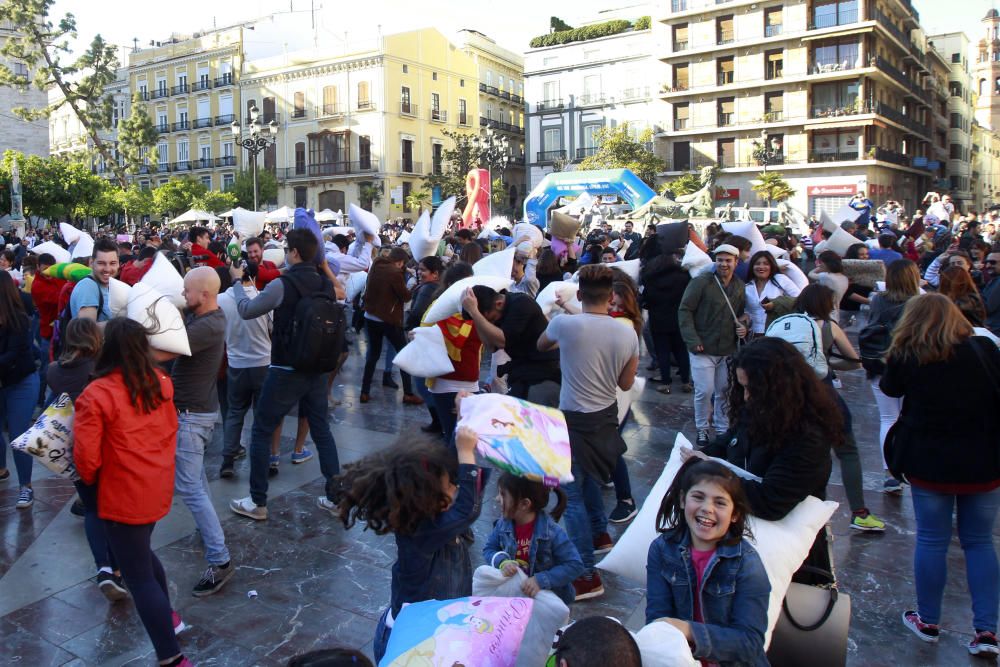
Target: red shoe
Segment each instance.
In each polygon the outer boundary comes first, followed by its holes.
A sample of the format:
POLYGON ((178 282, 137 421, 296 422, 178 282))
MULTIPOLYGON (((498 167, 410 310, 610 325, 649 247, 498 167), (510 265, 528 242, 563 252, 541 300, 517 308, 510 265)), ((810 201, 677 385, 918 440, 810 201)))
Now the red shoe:
POLYGON ((592 574, 582 576, 573 581, 573 585, 575 592, 575 601, 579 601, 594 598, 603 595, 605 591, 600 576, 595 570, 592 574))
POLYGON ((405 394, 402 399, 402 403, 406 405, 424 405, 424 400, 416 394, 405 394))
POLYGON ((172 617, 172 621, 175 635, 178 635, 184 631, 188 628, 179 615, 175 610, 171 612, 172 617))
POLYGON ((600 534, 593 539, 594 555, 601 555, 610 552, 614 545, 614 543, 610 535, 606 532, 600 534))
POLYGON ((361 393, 360 396, 360 403, 365 404, 363 403, 368 403, 370 400, 370 395, 366 393, 361 393))

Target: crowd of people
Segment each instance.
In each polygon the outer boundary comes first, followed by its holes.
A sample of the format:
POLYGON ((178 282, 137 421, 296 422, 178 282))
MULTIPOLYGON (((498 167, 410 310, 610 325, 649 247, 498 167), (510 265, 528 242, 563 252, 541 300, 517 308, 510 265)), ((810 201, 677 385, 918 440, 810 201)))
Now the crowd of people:
MULTIPOLYGON (((232 513, 266 523, 269 480, 280 472, 282 425, 294 410, 298 419, 292 465, 317 457, 326 485, 316 507, 349 528, 357 522, 396 540, 391 597, 375 632, 374 655, 381 659, 403 605, 472 594, 471 526, 481 511, 489 469, 476 464, 477 433, 458 425, 464 397, 487 390, 561 409, 569 432, 573 481, 560 486, 553 511, 548 488, 506 472, 496 482, 502 515, 482 549, 482 561, 509 576, 525 572, 524 596, 550 589, 569 605, 606 592, 595 562, 615 545, 607 525, 629 523, 639 511, 631 492, 619 403, 634 387, 645 347, 650 382, 660 394, 671 394, 675 372, 694 407, 694 447, 659 508, 657 539, 649 549, 646 620, 668 622, 684 635, 698 660, 723 664, 768 664, 763 650, 770 582, 747 536, 747 516, 779 521, 808 496, 824 497, 836 454, 855 530, 881 533, 886 524, 867 509, 852 414, 838 391, 840 374, 864 368, 877 407, 888 495, 911 489, 917 528, 915 555, 916 609, 902 611, 903 624, 924 641, 937 642, 953 513, 966 559, 974 621, 970 653, 996 655, 1000 576, 991 530, 1000 504, 1000 462, 995 451, 1000 425, 1000 254, 994 214, 907 217, 896 204, 888 217, 859 193, 860 218, 832 226, 816 222, 807 236, 773 224, 756 240, 711 224, 702 237, 684 224, 678 237, 651 223, 640 236, 631 220, 601 222, 569 239, 513 234, 511 227, 452 228, 428 256, 411 256, 405 222, 385 227, 387 233, 320 233, 290 225, 238 240, 239 253, 229 252, 233 228, 141 229, 130 235, 98 234, 90 255, 72 258, 91 271, 77 282, 50 276, 55 257, 31 249, 47 240, 68 247, 55 229, 31 230, 0 254, 0 428, 12 440, 29 428, 38 410, 65 392, 73 401, 77 500, 101 591, 113 602, 131 596, 161 665, 188 665, 177 636, 184 624, 172 607, 166 573, 150 546, 150 535, 177 495, 196 521, 207 567, 191 593, 200 597, 220 592, 238 570, 210 496, 205 455, 221 422, 223 450, 219 477, 233 481, 247 468, 249 495, 231 500, 232 513), (401 385, 405 409, 427 409, 426 439, 403 433, 399 444, 342 469, 330 423, 333 381, 364 331, 365 347, 358 405, 388 400, 401 385), (156 350, 142 324, 112 314, 110 279, 138 283, 161 255, 183 276, 184 321, 190 356, 156 350), (438 377, 394 376, 393 357, 410 343, 435 301, 491 252, 516 247, 508 289, 477 284, 464 291, 458 311, 438 322, 454 369, 438 377), (336 334, 310 359, 303 351, 302 316, 328 302, 345 304, 336 334), (859 286, 844 270, 850 260, 879 264, 883 280, 859 286), (560 294, 548 311, 536 299, 552 282, 576 281, 576 300, 560 294), (691 243, 710 253, 708 263, 692 268, 684 258, 691 243), (841 229, 857 240, 840 252, 825 247, 841 229), (757 479, 738 478, 712 456, 745 469, 757 479), (602 486, 615 486, 616 506, 606 512, 602 486), (347 298, 356 274, 366 274, 364 288, 347 298), (380 365, 382 393, 371 389, 380 365), (857 323, 859 346, 847 335, 857 323), (250 438, 242 436, 251 409, 250 438)), ((31 456, 14 450, 19 510, 34 504, 31 456)), ((589 637, 629 655, 628 633, 595 622, 589 637)), ((825 530, 817 534, 806 564, 833 572, 825 530)), ((588 662, 567 630, 555 664, 577 667, 588 662)), ((10 478, 5 440, 0 455, 0 482, 10 478)))

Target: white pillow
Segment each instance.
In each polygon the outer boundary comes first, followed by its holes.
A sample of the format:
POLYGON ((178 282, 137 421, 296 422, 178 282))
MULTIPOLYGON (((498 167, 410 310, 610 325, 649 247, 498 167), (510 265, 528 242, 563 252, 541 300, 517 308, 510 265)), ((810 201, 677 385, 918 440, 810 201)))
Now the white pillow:
POLYGON ((405 243, 408 244, 410 241, 411 236, 411 232, 405 230, 400 233, 396 240, 396 245, 401 245, 405 243))
POLYGON ((757 252, 762 251, 767 249, 767 245, 756 223, 751 220, 743 222, 730 222, 722 223, 723 231, 748 239, 751 243, 751 256, 757 252))
POLYGON ((455 197, 450 197, 442 203, 434 213, 433 217, 426 211, 421 215, 409 236, 408 241, 413 258, 418 261, 428 256, 436 255, 439 244, 448 226, 451 216, 454 211, 456 201, 455 197))
POLYGON ((489 254, 476 262, 473 266, 474 275, 479 276, 493 276, 510 278, 511 277, 516 250, 516 247, 512 246, 502 251, 489 254))
POLYGON ((788 260, 790 256, 789 251, 774 244, 766 241, 766 250, 777 260, 783 259, 788 260))
POLYGON ((794 263, 789 260, 783 259, 776 259, 777 263, 781 271, 801 290, 809 285, 809 280, 805 273, 794 263))
POLYGON ((406 344, 394 357, 393 364, 411 375, 421 378, 435 378, 454 372, 454 366, 448 354, 443 333, 437 323, 429 326, 415 328, 412 332, 414 337, 412 341, 406 344))
POLYGON ((181 313, 168 298, 149 285, 139 282, 130 290, 127 311, 128 318, 137 321, 149 329, 156 329, 149 336, 149 343, 152 348, 165 352, 191 356, 189 343, 181 313))
MULTIPOLYGON (((765 647, 769 645, 772 632, 781 612, 781 604, 794 573, 806 558, 819 530, 826 524, 838 506, 837 502, 820 500, 810 496, 801 502, 784 518, 778 521, 766 521, 750 516, 749 524, 754 535, 753 543, 767 572, 771 586, 765 647)), ((600 568, 642 583, 646 582, 646 565, 649 546, 658 535, 655 525, 656 516, 663 498, 681 466, 680 453, 682 447, 692 447, 683 434, 678 434, 670 457, 663 472, 651 490, 639 513, 606 557, 596 565, 600 568)))
POLYGON ((571 304, 575 312, 582 310, 582 305, 576 296, 579 289, 578 283, 570 281, 552 281, 538 293, 535 299, 547 318, 566 311, 556 304, 556 295, 562 295, 564 302, 571 304))
POLYGON ((423 318, 423 323, 434 323, 444 319, 454 314, 462 311, 462 299, 466 289, 478 285, 484 285, 498 291, 508 289, 512 284, 510 277, 490 276, 481 276, 475 275, 459 280, 447 289, 440 297, 431 304, 423 318))
POLYGON ((130 286, 122 281, 114 278, 110 278, 109 283, 109 307, 112 317, 117 317, 120 315, 124 315, 127 308, 130 286))
POLYGON ((266 213, 247 210, 239 207, 233 210, 233 224, 235 232, 239 234, 241 239, 245 240, 252 237, 259 237, 264 230, 266 213))
POLYGON ((841 229, 840 224, 843 222, 855 222, 861 217, 862 212, 855 209, 848 204, 843 204, 830 218, 823 214, 823 229, 830 232, 841 229))
POLYGON ((927 209, 925 216, 925 221, 929 224, 936 224, 940 222, 950 223, 950 215, 943 202, 937 201, 930 205, 927 209))
POLYGON ((168 297, 173 305, 178 308, 185 308, 185 301, 183 296, 184 280, 168 259, 161 253, 157 253, 154 258, 153 264, 143 277, 139 280, 139 284, 145 284, 155 289, 158 293, 168 297))
POLYGON ((368 276, 368 272, 364 271, 356 271, 348 275, 345 288, 347 301, 352 302, 365 288, 368 276))
POLYGON ((70 246, 69 251, 73 258, 92 257, 94 250, 94 240, 87 232, 80 232, 76 242, 70 246))
POLYGON ((522 236, 528 236, 530 241, 534 248, 539 249, 542 245, 544 240, 544 236, 541 230, 536 226, 530 223, 517 223, 512 230, 512 236, 515 241, 522 236))
POLYGON ((279 268, 284 265, 285 259, 285 251, 281 248, 268 248, 263 250, 262 257, 263 260, 272 262, 279 268))
POLYGON ((845 255, 850 246, 862 243, 858 239, 841 228, 837 228, 827 241, 824 250, 832 250, 842 257, 845 255))
POLYGON ((56 263, 71 263, 72 257, 69 251, 53 241, 47 241, 34 246, 30 251, 35 254, 39 255, 48 253, 54 257, 56 263))
POLYGON ((640 267, 640 259, 635 259, 633 260, 620 261, 607 264, 611 268, 616 268, 621 270, 630 276, 633 280, 637 282, 639 281, 640 267))
POLYGON ((699 667, 700 663, 693 658, 691 649, 686 639, 680 630, 665 622, 655 622, 641 628, 634 636, 640 652, 643 667, 699 667))
POLYGON ((681 263, 681 267, 689 272, 692 278, 702 273, 713 265, 712 258, 703 250, 691 241, 687 241, 684 254, 681 263))
POLYGON ((351 203, 349 206, 349 218, 353 226, 357 232, 359 238, 364 234, 371 234, 377 237, 381 225, 378 219, 374 214, 351 203))
POLYGON ((618 411, 618 423, 621 425, 624 421, 632 402, 640 396, 644 389, 646 382, 646 378, 636 375, 632 388, 627 392, 616 387, 616 392, 618 411))
POLYGON ((82 233, 81 231, 69 223, 61 222, 59 225, 61 235, 68 245, 72 245, 78 241, 82 233))

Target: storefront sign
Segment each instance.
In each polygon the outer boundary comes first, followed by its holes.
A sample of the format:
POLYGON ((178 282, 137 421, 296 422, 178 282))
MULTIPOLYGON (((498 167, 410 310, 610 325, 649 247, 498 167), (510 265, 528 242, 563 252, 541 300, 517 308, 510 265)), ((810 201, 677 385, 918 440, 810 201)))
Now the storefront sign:
POLYGON ((740 200, 740 190, 737 188, 720 188, 716 188, 715 199, 720 200, 740 200))
POLYGON ((837 184, 833 185, 825 185, 809 186, 807 189, 807 196, 835 196, 852 195, 857 192, 856 186, 852 184, 837 184))

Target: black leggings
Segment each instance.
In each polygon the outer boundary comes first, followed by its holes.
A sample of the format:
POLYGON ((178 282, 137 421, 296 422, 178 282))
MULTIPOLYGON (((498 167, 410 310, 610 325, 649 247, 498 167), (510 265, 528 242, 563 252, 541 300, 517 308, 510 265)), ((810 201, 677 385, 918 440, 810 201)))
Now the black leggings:
POLYGON ((158 661, 173 658, 181 653, 173 627, 172 612, 164 570, 160 562, 151 549, 151 536, 155 523, 140 525, 132 525, 109 521, 105 521, 107 539, 111 550, 115 555, 125 582, 132 596, 136 609, 154 647, 158 661))
POLYGON ((657 359, 661 372, 661 381, 666 384, 671 384, 671 357, 677 362, 682 383, 691 383, 690 357, 680 332, 670 332, 662 331, 651 324, 650 330, 654 343, 657 359))
MULTIPOLYGON (((371 383, 375 368, 381 358, 383 338, 387 338, 397 352, 401 351, 408 341, 402 328, 385 323, 365 318, 365 324, 368 340, 368 346, 363 377, 361 393, 370 394, 371 383)), ((412 394, 411 376, 400 368, 400 373, 404 395, 412 394)))

